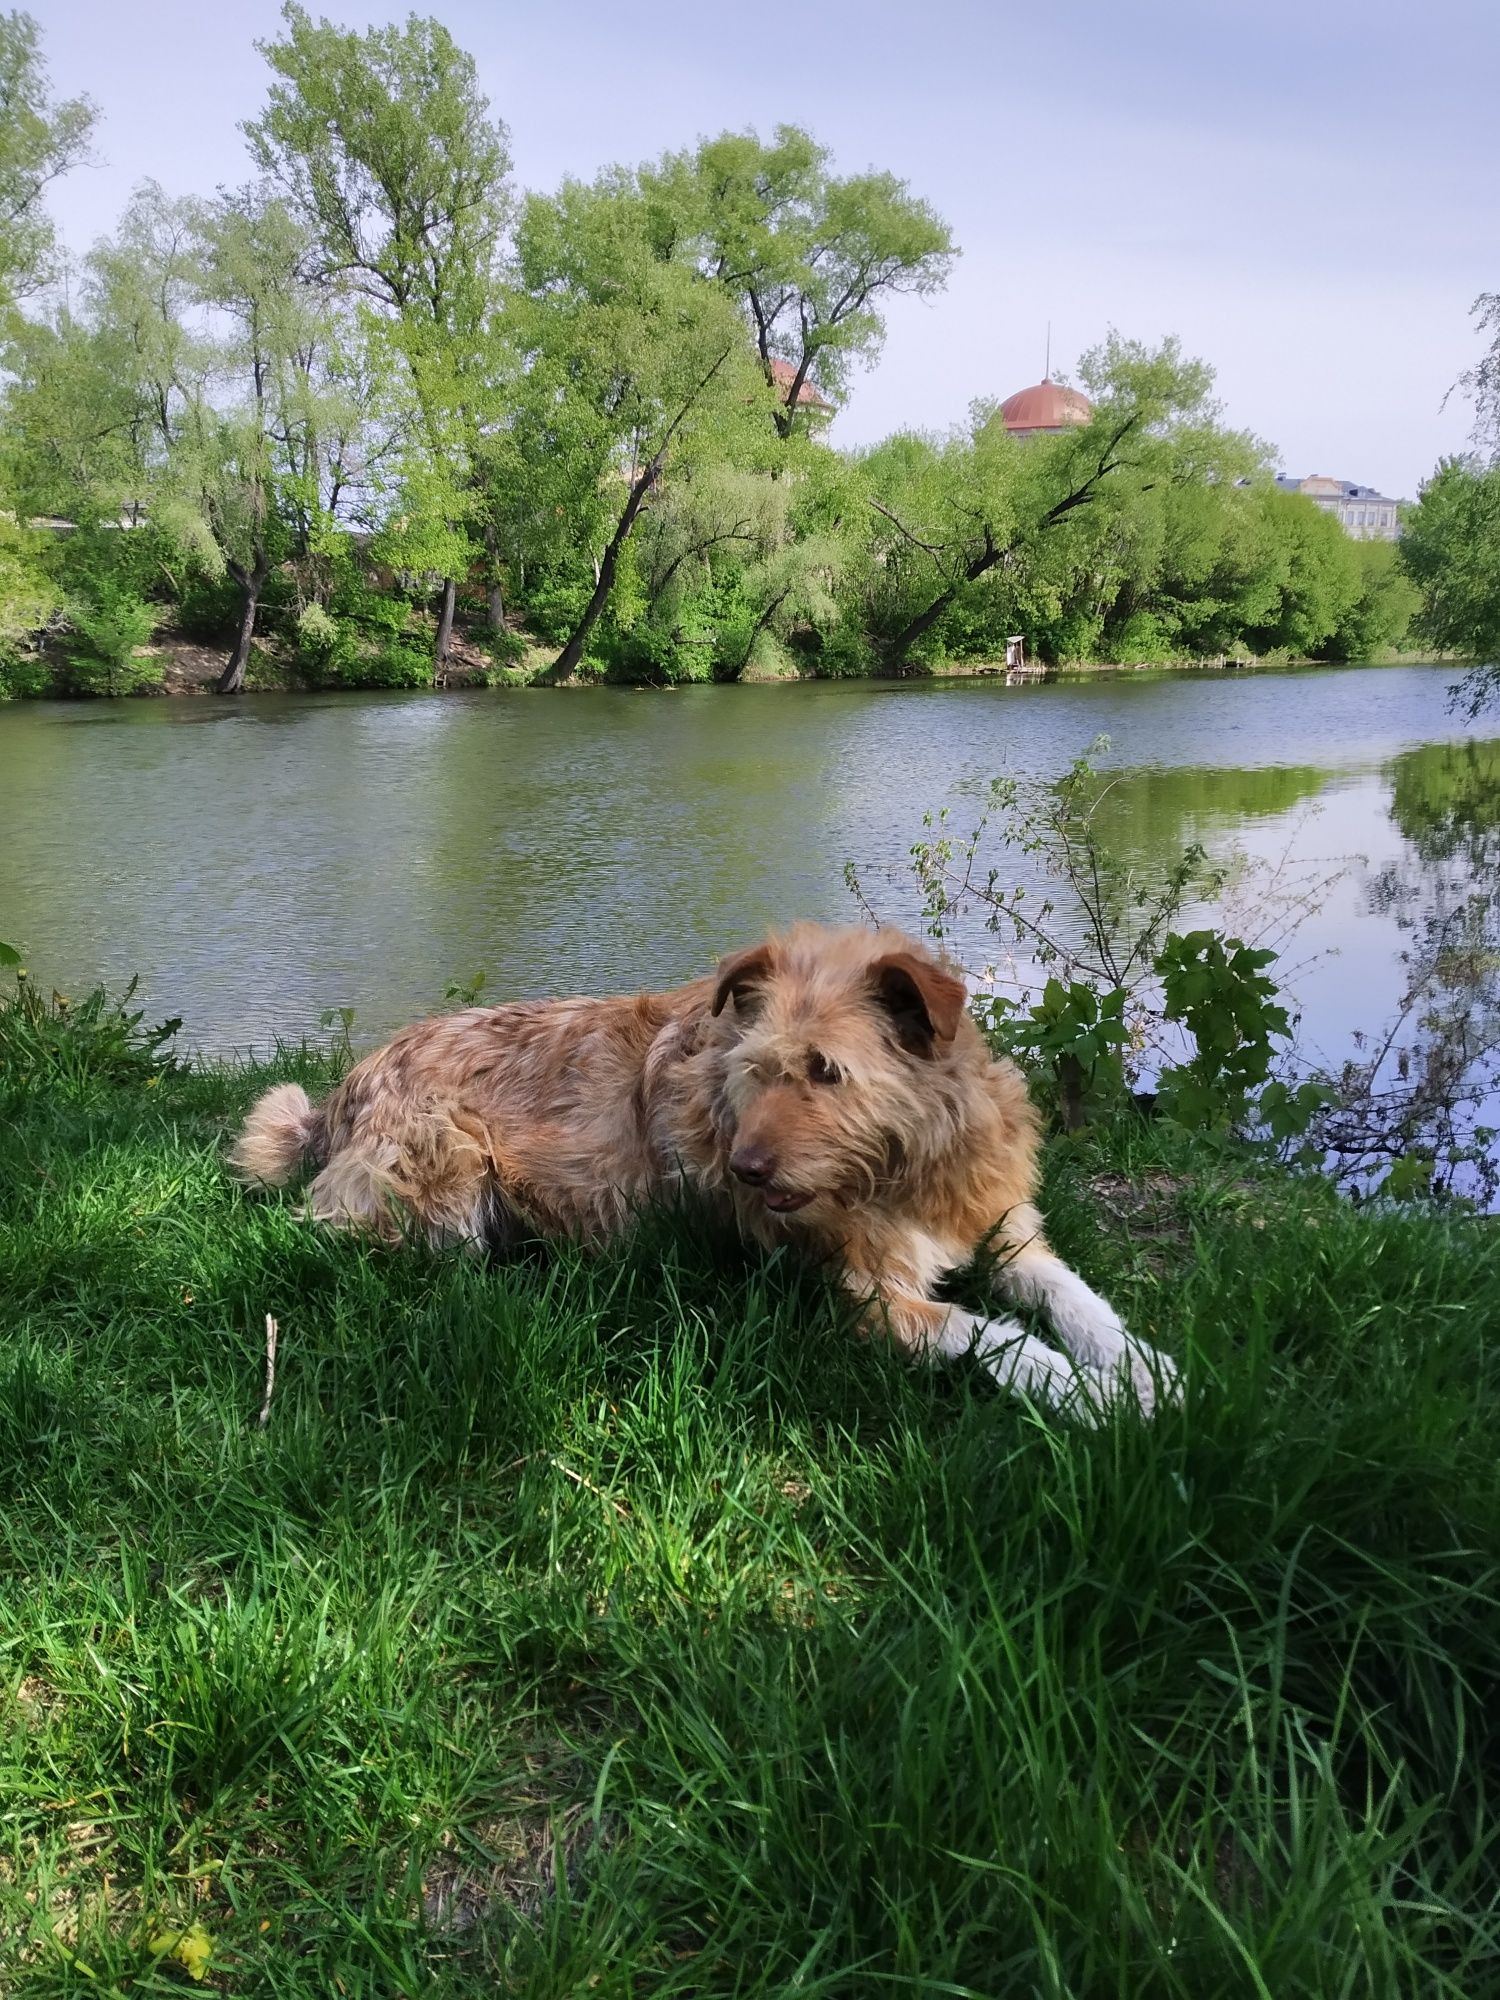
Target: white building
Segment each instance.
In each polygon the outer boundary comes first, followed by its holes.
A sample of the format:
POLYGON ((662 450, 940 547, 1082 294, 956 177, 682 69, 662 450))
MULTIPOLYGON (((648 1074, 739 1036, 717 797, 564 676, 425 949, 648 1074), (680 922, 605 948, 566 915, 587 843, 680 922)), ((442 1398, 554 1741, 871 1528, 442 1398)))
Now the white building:
POLYGON ((1276 484, 1284 491, 1303 494, 1325 511, 1334 514, 1347 533, 1357 539, 1395 540, 1399 532, 1396 502, 1369 487, 1319 475, 1299 479, 1279 477, 1276 484))

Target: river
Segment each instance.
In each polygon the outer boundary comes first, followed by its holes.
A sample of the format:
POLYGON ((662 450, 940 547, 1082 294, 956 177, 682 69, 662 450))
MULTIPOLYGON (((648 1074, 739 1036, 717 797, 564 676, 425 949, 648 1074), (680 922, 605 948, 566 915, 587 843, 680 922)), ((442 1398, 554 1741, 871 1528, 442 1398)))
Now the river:
POLYGON ((1500 861, 1500 738, 1447 713, 1448 667, 1414 666, 1247 674, 1119 674, 1010 689, 992 680, 631 691, 335 694, 12 705, 0 710, 0 936, 25 948, 37 977, 70 992, 137 974, 150 1012, 183 1016, 189 1046, 224 1053, 317 1034, 325 1009, 353 1007, 356 1045, 440 1004, 447 981, 487 972, 486 999, 676 982, 780 920, 854 916, 842 870, 852 859, 885 912, 908 920, 916 909, 904 862, 925 810, 949 804, 964 825, 993 774, 1056 772, 1101 734, 1110 737, 1110 837, 1149 870, 1193 839, 1212 850, 1343 858, 1349 865, 1286 950, 1307 1053, 1338 1063, 1392 1016, 1408 975, 1403 959, 1424 921, 1458 894, 1492 894, 1500 861))

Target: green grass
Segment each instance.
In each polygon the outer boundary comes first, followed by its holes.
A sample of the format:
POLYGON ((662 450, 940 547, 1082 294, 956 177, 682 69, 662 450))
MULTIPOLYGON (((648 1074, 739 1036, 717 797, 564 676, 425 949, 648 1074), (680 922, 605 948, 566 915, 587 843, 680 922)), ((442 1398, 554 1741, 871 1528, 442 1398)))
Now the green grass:
POLYGON ((212 1940, 206 1987, 250 1996, 529 1995, 1477 1996, 1500 1991, 1500 1230, 1479 1220, 1363 1212, 1214 1152, 1176 1153, 1146 1128, 1048 1160, 1054 1238, 1147 1337, 1187 1360, 1183 1409, 1086 1433, 1001 1397, 977 1370, 915 1371, 854 1340, 831 1288, 789 1260, 752 1260, 692 1218, 657 1218, 601 1262, 543 1253, 504 1267, 375 1250, 308 1229, 291 1203, 241 1197, 219 1164, 225 1133, 267 1072, 114 1073, 0 1033, 0 1992, 15 1997, 183 1992, 191 1983, 165 1946, 194 1923, 212 1940), (280 1322, 279 1371, 268 1426, 259 1430, 266 1313, 280 1322))

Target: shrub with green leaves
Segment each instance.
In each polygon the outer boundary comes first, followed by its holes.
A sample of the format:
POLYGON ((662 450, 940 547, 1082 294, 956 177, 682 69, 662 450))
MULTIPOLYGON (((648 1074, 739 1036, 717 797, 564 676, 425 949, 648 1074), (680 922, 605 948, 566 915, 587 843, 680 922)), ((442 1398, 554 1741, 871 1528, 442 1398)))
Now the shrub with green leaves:
POLYGON ((45 563, 41 537, 0 515, 0 700, 48 692, 51 677, 44 663, 29 650, 37 634, 45 628, 59 607, 59 593, 45 563))
POLYGON ((297 622, 297 669, 301 678, 316 687, 370 688, 428 686, 433 681, 431 651, 404 632, 407 611, 404 603, 391 608, 393 615, 382 618, 372 629, 362 630, 352 617, 313 603, 302 609, 297 622))
POLYGON ((1081 980, 1065 982, 1055 977, 1047 979, 1038 1002, 1024 1008, 1003 1000, 990 1002, 992 1041, 1025 1066, 1041 1070, 1055 1096, 1065 1128, 1079 1130, 1092 1108, 1121 1099, 1125 1084, 1123 1053, 1132 1039, 1124 1017, 1128 994, 1120 986, 1102 994, 1081 980))
POLYGON ((38 654, 17 649, 13 651, 0 650, 0 700, 43 698, 54 691, 55 681, 53 672, 47 661, 38 654))
POLYGON ((81 692, 112 697, 133 693, 160 684, 162 669, 158 660, 140 657, 138 651, 149 643, 159 618, 156 607, 107 580, 100 580, 93 595, 76 599, 68 606, 69 620, 81 643, 69 653, 70 678, 81 692))
POLYGON ((40 1092, 64 1099, 83 1101, 99 1088, 133 1083, 150 1085, 176 1065, 167 1048, 182 1024, 176 1017, 154 1026, 146 1025, 144 1010, 130 1007, 139 982, 132 979, 116 1000, 98 987, 77 1003, 57 991, 45 999, 12 946, 0 945, 0 968, 14 972, 15 990, 0 1006, 0 1099, 40 1092))
POLYGON ((1193 1037, 1194 1054, 1184 1063, 1164 1069, 1158 1081, 1158 1109, 1188 1129, 1226 1128, 1244 1121, 1253 1091, 1269 1079, 1274 1054, 1273 1039, 1290 1034, 1290 1023, 1275 982, 1265 975, 1278 956, 1271 950, 1253 948, 1210 929, 1169 935, 1153 966, 1162 981, 1162 1019, 1180 1025, 1193 1037))

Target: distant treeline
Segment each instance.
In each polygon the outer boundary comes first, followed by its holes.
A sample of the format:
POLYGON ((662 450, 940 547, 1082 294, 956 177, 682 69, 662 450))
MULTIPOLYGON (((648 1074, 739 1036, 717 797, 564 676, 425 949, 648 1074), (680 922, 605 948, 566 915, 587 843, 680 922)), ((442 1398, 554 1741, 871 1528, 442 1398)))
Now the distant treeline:
POLYGON ((1155 661, 1251 652, 1357 659, 1403 640, 1418 600, 1390 545, 1354 542, 1310 501, 1275 488, 1270 447, 1222 423, 1208 365, 1110 333, 1078 366, 1093 417, 1062 434, 1016 439, 986 401, 944 436, 905 432, 859 453, 831 448, 825 427, 880 344, 891 299, 940 291, 957 252, 944 221, 889 173, 840 176, 809 133, 733 134, 544 194, 513 191, 507 133, 479 90, 474 64, 435 19, 350 33, 288 5, 281 38, 261 46, 271 77, 265 109, 246 128, 252 179, 239 191, 180 201, 148 182, 62 291, 41 191, 88 143, 89 107, 50 102, 34 23, 0 16, 0 88, 29 111, 23 155, 0 168, 0 281, 7 293, 0 461, 0 688, 124 690, 159 671, 137 648, 163 627, 223 649, 226 691, 266 672, 316 685, 421 684, 454 671, 658 681, 923 671, 949 660, 998 660, 1013 633, 1041 660, 1155 661))

